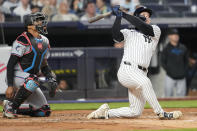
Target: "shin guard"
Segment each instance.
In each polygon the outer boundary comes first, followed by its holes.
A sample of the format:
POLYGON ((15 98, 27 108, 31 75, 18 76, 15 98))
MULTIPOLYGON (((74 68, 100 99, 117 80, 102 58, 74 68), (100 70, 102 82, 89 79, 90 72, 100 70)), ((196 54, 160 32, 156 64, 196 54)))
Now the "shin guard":
POLYGON ((32 93, 33 92, 37 89, 39 85, 37 81, 34 79, 38 79, 35 77, 31 77, 31 76, 27 78, 26 79, 23 86, 21 86, 21 87, 17 92, 12 102, 13 104, 12 103, 12 108, 16 110, 17 109, 18 109, 21 104, 29 97, 32 93))

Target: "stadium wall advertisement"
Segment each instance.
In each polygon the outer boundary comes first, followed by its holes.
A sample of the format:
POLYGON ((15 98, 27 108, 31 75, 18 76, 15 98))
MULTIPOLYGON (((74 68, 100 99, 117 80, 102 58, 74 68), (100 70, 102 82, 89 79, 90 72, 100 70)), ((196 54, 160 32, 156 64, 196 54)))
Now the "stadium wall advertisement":
MULTIPOLYGON (((48 61, 50 66, 51 66, 52 70, 56 75, 58 84, 63 81, 67 85, 63 88, 58 90, 56 97, 51 99, 69 99, 88 98, 92 98, 115 97, 127 97, 127 89, 122 87, 118 82, 116 75, 122 56, 123 50, 111 47, 106 47, 100 48, 53 48, 51 49, 48 61)), ((4 95, 7 88, 6 79, 6 68, 8 60, 10 55, 11 47, 0 47, 0 94, 4 95)), ((155 55, 152 60, 151 65, 152 68, 158 68, 157 55, 155 55)), ((41 88, 48 99, 48 92, 46 88, 41 88)))
POLYGON ((6 79, 4 78, 6 78, 7 64, 8 60, 10 55, 11 47, 0 47, 0 94, 4 94, 6 89, 7 89, 6 79))

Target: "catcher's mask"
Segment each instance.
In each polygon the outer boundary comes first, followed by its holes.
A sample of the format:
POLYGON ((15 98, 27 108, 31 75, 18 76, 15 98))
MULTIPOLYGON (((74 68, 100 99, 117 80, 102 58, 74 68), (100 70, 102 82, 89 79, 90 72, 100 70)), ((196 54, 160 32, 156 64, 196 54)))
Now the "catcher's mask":
POLYGON ((48 34, 47 27, 48 21, 48 17, 44 14, 40 12, 35 12, 37 13, 25 15, 24 18, 24 23, 25 27, 27 27, 33 25, 35 26, 36 30, 40 33, 46 35, 44 34, 48 34))

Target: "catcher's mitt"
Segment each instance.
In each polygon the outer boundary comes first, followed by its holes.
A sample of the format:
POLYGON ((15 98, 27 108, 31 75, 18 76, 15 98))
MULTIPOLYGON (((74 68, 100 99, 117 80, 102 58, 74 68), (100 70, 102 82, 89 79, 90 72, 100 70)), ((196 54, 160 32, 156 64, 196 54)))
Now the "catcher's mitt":
POLYGON ((49 90, 49 95, 50 97, 54 97, 56 93, 57 86, 57 82, 55 78, 51 77, 52 78, 48 78, 45 82, 42 83, 42 87, 43 86, 49 90))

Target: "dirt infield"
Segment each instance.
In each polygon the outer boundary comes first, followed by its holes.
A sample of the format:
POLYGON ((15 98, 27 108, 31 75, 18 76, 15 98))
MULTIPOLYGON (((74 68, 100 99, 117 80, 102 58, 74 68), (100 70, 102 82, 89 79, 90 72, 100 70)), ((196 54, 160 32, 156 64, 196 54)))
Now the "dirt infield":
MULTIPOLYGON (((165 129, 188 128, 197 128, 197 108, 184 108, 176 109, 173 108, 169 109, 165 109, 168 111, 177 110, 181 110, 184 114, 184 116, 179 120, 158 120, 156 116, 154 114, 151 109, 146 109, 143 114, 140 118, 132 119, 114 119, 102 120, 104 119, 96 120, 87 120, 86 118, 87 114, 91 112, 90 110, 77 110, 57 111, 53 111, 52 115, 50 117, 46 118, 35 118, 37 117, 32 118, 28 117, 20 116, 16 119, 6 119, 1 117, 0 120, 0 131, 54 131, 77 130, 87 129, 91 130, 95 129, 99 130, 116 131, 120 131, 136 129, 165 129)), ((0 116, 2 116, 1 112, 0 116)))

